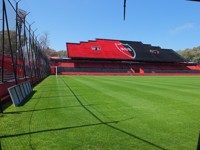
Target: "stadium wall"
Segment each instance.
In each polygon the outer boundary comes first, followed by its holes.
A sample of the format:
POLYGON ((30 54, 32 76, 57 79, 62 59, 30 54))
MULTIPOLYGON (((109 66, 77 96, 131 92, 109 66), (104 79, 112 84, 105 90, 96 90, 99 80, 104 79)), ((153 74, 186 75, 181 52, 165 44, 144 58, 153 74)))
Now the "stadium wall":
MULTIPOLYGON (((149 73, 156 74, 161 74, 165 73, 172 74, 198 74, 200 73, 199 66, 188 66, 188 64, 184 63, 165 63, 157 62, 159 63, 141 62, 136 62, 138 63, 132 62, 119 62, 121 61, 116 62, 110 61, 111 62, 105 61, 106 62, 100 61, 90 61, 90 62, 82 60, 77 60, 73 62, 72 63, 73 59, 69 62, 55 63, 51 65, 53 66, 57 66, 58 68, 58 74, 79 74, 83 75, 84 74, 88 74, 92 75, 93 74, 97 75, 99 72, 99 75, 106 74, 112 75, 121 74, 119 73, 126 75, 136 75, 151 74, 149 73)), ((55 74, 55 70, 56 69, 52 68, 52 74, 55 74)))

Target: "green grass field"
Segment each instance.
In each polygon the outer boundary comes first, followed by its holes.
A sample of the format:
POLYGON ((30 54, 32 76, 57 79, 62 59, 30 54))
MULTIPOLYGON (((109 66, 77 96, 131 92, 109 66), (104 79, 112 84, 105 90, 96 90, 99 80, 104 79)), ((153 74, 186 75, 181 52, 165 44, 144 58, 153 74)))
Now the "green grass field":
POLYGON ((175 150, 196 150, 200 127, 200 77, 173 77, 117 76, 57 76, 50 76, 34 88, 34 93, 29 101, 23 106, 16 108, 12 105, 6 109, 3 115, 0 114, 0 142, 2 150, 8 150, 51 149, 57 149, 106 150, 113 150, 117 149, 126 150, 162 150, 166 149, 175 150))

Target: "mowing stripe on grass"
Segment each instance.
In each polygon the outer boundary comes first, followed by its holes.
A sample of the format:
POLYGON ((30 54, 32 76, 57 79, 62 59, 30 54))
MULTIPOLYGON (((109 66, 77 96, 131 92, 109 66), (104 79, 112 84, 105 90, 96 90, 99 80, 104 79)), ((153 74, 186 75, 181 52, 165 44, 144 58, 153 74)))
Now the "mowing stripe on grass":
POLYGON ((34 88, 35 92, 31 98, 23 106, 16 108, 12 105, 6 109, 4 114, 0 115, 0 133, 1 149, 6 150, 15 149, 17 150, 26 149, 97 149, 101 150, 105 149, 109 150, 130 149, 154 150, 157 149, 169 149, 173 150, 180 149, 185 150, 196 149, 199 134, 200 124, 199 120, 200 116, 200 86, 200 77, 142 77, 100 76, 58 76, 57 80, 55 76, 50 76, 34 88))
POLYGON ((61 78, 67 87, 69 89, 76 99, 85 110, 89 112, 92 116, 102 123, 103 123, 103 121, 91 111, 86 107, 85 108, 85 104, 84 106, 83 103, 81 101, 72 89, 65 81, 63 78, 61 78))
MULTIPOLYGON (((109 127, 122 133, 132 137, 141 141, 152 146, 162 150, 167 150, 167 149, 157 145, 153 143, 139 137, 128 132, 116 127, 104 122, 97 116, 84 105, 83 104, 81 101, 72 89, 66 82, 61 76, 61 78, 62 80, 67 87, 76 98, 77 100, 83 108, 87 111, 95 118, 103 124, 109 127)), ((114 121, 116 122, 112 122, 114 123, 118 123, 120 121, 114 121)))
MULTIPOLYGON (((28 122, 29 126, 28 124, 29 136, 29 145, 31 149, 32 150, 34 149, 31 143, 32 143, 32 140, 31 135, 33 134, 30 134, 31 132, 31 126, 33 115, 33 113, 36 111, 33 111, 32 110, 31 115, 29 120, 29 124, 28 122)), ((34 110, 36 109, 36 107, 38 104, 41 98, 41 95, 37 100, 37 101, 34 106, 33 109, 34 110)))

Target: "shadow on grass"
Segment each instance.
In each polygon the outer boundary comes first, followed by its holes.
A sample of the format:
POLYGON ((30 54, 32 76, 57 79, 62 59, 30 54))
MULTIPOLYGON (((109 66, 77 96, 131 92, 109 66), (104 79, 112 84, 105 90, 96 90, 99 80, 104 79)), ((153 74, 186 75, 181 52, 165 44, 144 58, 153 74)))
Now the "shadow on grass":
MULTIPOLYGON (((0 136, 0 140, 2 138, 9 138, 22 136, 29 135, 29 136, 35 134, 49 132, 59 131, 64 130, 75 129, 79 128, 95 126, 104 125, 124 134, 138 140, 147 144, 155 148, 161 149, 162 150, 166 150, 166 148, 164 148, 158 145, 144 139, 140 137, 129 132, 119 128, 111 124, 115 123, 116 124, 122 121, 125 121, 133 118, 126 119, 119 121, 105 122, 102 120, 90 110, 87 107, 87 105, 84 105, 75 93, 71 88, 65 81, 63 78, 63 81, 68 88, 74 96, 79 103, 81 105, 78 107, 81 107, 85 109, 88 113, 99 121, 99 123, 89 124, 82 125, 76 126, 66 127, 53 129, 49 129, 37 131, 31 131, 23 133, 16 134, 4 135, 0 136)), ((43 110, 54 109, 54 108, 53 108, 47 108, 43 110)), ((43 111, 39 109, 40 110, 29 110, 32 111, 43 111)), ((28 102, 30 99, 30 98, 26 101, 28 102)), ((59 108, 55 108, 56 109, 61 109, 59 108)), ((32 94, 31 98, 33 96, 32 94)), ((26 112, 28 111, 23 111, 26 112)))
POLYGON ((0 136, 0 139, 7 138, 17 137, 21 136, 30 135, 28 136, 35 134, 43 133, 48 132, 52 132, 66 130, 81 128, 95 126, 105 125, 113 129, 123 133, 137 139, 146 143, 157 148, 162 150, 166 150, 166 149, 159 146, 143 139, 135 135, 125 131, 110 124, 116 124, 122 121, 124 120, 122 120, 120 121, 105 122, 101 121, 100 123, 88 124, 76 126, 66 127, 60 128, 50 129, 37 131, 29 132, 22 133, 16 134, 12 134, 8 135, 0 136))
POLYGON ((61 96, 57 95, 55 96, 42 96, 38 98, 31 98, 34 99, 41 99, 42 98, 47 99, 50 98, 48 99, 59 98, 63 98, 70 97, 74 97, 74 95, 65 95, 61 96))
MULTIPOLYGON (((163 150, 167 150, 167 149, 153 143, 137 136, 124 130, 114 126, 107 123, 105 123, 97 116, 90 110, 84 105, 83 104, 76 94, 72 89, 66 82, 63 78, 60 78, 64 81, 63 82, 71 92, 83 108, 87 111, 95 118, 101 123, 99 124, 103 124, 113 129, 118 131, 131 137, 143 142, 159 149, 163 150)), ((115 122, 117 123, 120 121, 115 122)))
POLYGON ((100 123, 90 124, 75 126, 67 127, 52 129, 43 130, 30 132, 16 134, 12 134, 8 135, 0 136, 0 140, 2 138, 9 138, 22 136, 36 134, 40 133, 51 132, 65 130, 74 129, 93 126, 105 125, 113 123, 119 123, 116 121, 112 121, 114 122, 104 122, 100 123))
POLYGON ((25 105, 33 96, 37 91, 35 90, 33 90, 22 102, 19 106, 20 107, 25 105))
MULTIPOLYGON (((18 114, 25 113, 34 112, 45 111, 52 110, 63 109, 70 108, 81 107, 83 106, 78 105, 73 105, 75 106, 60 107, 47 108, 41 109, 36 109, 30 110, 20 111, 8 112, 4 112, 4 114, 18 114)), ((91 106, 94 104, 90 104, 88 105, 84 105, 87 106, 91 106)))
POLYGON ((10 100, 8 101, 7 101, 3 104, 2 104, 1 108, 2 106, 1 110, 2 108, 2 112, 1 112, 3 115, 4 111, 5 110, 13 104, 11 100, 10 100))
POLYGON ((198 143, 197 146, 197 150, 200 150, 200 131, 199 133, 198 143))
MULTIPOLYGON (((8 113, 3 111, 5 110, 13 104, 14 103, 10 100, 12 99, 7 100, 5 103, 3 103, 1 107, 2 107, 1 110, 2 108, 2 112, 0 113, 4 114, 6 114, 8 113)), ((33 96, 36 92, 37 91, 34 91, 32 92, 24 99, 20 105, 17 106, 20 107, 21 107, 25 105, 33 96)), ((12 113, 11 111, 10 113, 12 113)))

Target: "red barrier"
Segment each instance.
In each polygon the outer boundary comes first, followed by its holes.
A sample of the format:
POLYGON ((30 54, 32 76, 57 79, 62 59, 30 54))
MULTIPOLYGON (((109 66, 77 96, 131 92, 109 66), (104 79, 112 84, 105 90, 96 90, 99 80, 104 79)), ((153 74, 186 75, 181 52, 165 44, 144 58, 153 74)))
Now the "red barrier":
MULTIPOLYGON (((12 86, 16 85, 16 83, 14 80, 11 82, 3 82, 5 83, 0 82, 0 98, 4 97, 8 95, 8 90, 7 89, 12 86)), ((21 80, 18 80, 18 83, 21 83, 25 81, 25 79, 21 80)))

